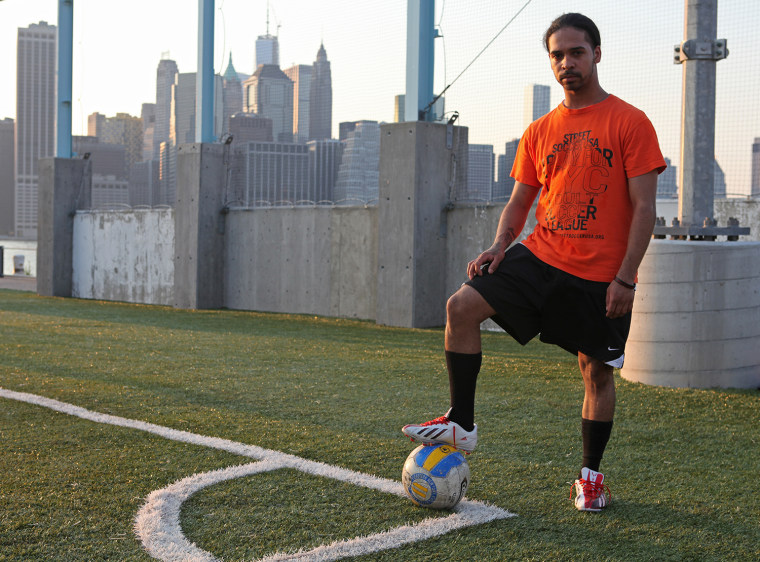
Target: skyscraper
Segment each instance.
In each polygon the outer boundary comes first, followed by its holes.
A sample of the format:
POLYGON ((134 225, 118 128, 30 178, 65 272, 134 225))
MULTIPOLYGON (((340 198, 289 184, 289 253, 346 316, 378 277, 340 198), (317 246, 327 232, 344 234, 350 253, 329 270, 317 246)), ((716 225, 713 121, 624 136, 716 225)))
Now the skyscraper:
POLYGON ((334 201, 334 190, 345 144, 335 139, 308 141, 309 159, 309 185, 308 200, 318 203, 334 201))
POLYGON ((760 197, 760 138, 755 138, 752 147, 751 176, 751 188, 750 195, 753 197, 760 197))
POLYGON ((154 160, 154 140, 156 113, 156 103, 143 103, 141 107, 141 116, 143 127, 143 153, 142 161, 154 160))
POLYGON ((305 143, 310 137, 309 131, 310 121, 310 100, 311 86, 312 66, 308 65, 294 65, 284 70, 284 72, 293 82, 293 101, 294 105, 293 112, 293 128, 294 142, 298 142, 305 143))
POLYGON ((394 122, 401 122, 405 121, 405 94, 395 95, 394 102, 394 122))
POLYGON ((293 82, 282 71, 278 66, 263 64, 258 67, 256 71, 243 85, 243 111, 252 112, 272 120, 274 140, 278 142, 291 142, 293 138, 293 82))
MULTIPOLYGON (((182 144, 195 143, 196 123, 196 73, 178 73, 175 77, 175 82, 172 88, 169 140, 160 153, 160 192, 165 199, 160 202, 164 204, 173 205, 176 198, 176 167, 177 147, 182 144)), ((221 93, 223 88, 221 75, 216 75, 214 82, 214 110, 213 127, 214 135, 218 138, 221 134, 221 126, 223 122, 223 97, 221 93)))
POLYGON ((278 37, 271 35, 267 31, 267 34, 258 37, 255 44, 256 64, 256 68, 263 64, 279 66, 279 48, 278 37))
POLYGON ((532 122, 549 112, 550 108, 550 86, 534 84, 530 84, 525 87, 524 94, 524 129, 532 122))
POLYGON ((155 122, 153 137, 153 154, 152 159, 159 160, 160 146, 162 142, 168 142, 170 135, 171 108, 172 98, 172 88, 175 82, 175 78, 179 71, 175 61, 168 59, 162 59, 159 63, 157 70, 156 89, 155 122))
POLYGON ((0 237, 13 236, 14 232, 15 187, 14 164, 14 132, 15 124, 13 119, 6 118, 0 121, 0 237))
POLYGON ((88 116, 88 135, 96 137, 102 143, 124 145, 126 152, 127 169, 133 164, 142 160, 143 154, 143 123, 141 118, 124 113, 118 113, 113 117, 107 117, 97 112, 88 116))
POLYGON ((714 199, 725 199, 727 196, 727 192, 725 178, 725 174, 722 169, 717 160, 714 160, 714 180, 713 193, 714 199))
POLYGON ((511 195, 514 187, 515 180, 511 176, 511 172, 516 156, 517 150, 519 145, 520 139, 513 139, 505 144, 505 154, 499 156, 498 180, 493 193, 493 200, 498 201, 507 201, 511 195))
POLYGON ((15 227, 17 238, 36 239, 37 235, 38 169, 38 159, 55 155, 55 133, 57 32, 56 27, 43 21, 18 30, 17 57, 17 94, 15 150, 16 161, 15 174, 16 187, 15 196, 15 227))
POLYGON ((232 54, 230 53, 228 65, 226 70, 223 75, 223 121, 222 128, 223 132, 230 132, 230 117, 233 115, 242 111, 243 103, 242 84, 233 65, 232 58, 232 54))
POLYGON ((245 206, 267 206, 281 204, 292 204, 306 199, 308 186, 308 147, 302 144, 270 142, 251 142, 236 150, 240 159, 239 172, 242 197, 245 206))
POLYGON ((670 158, 665 157, 664 159, 667 167, 658 177, 657 182, 657 188, 656 197, 664 199, 673 199, 678 198, 677 171, 677 167, 672 164, 670 158))
POLYGON ((493 184, 495 159, 493 149, 493 145, 483 144, 468 144, 468 175, 466 193, 458 195, 457 199, 462 200, 487 201, 491 200, 493 184))
POLYGON ((332 88, 330 63, 327 59, 326 51, 321 43, 313 67, 311 79, 309 136, 310 140, 331 139, 332 107, 332 88))
POLYGON ((348 134, 334 190, 334 199, 336 203, 348 205, 376 201, 379 195, 379 170, 380 128, 377 121, 359 121, 353 130, 348 134))

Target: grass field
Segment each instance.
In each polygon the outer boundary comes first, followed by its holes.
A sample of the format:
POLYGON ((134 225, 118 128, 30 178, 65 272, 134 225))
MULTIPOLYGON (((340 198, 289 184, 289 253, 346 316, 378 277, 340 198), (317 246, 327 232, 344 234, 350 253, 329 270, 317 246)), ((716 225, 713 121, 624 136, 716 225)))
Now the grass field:
MULTIPOLYGON (((227 311, 184 311, 169 308, 38 297, 31 293, 0 290, 0 387, 54 399, 98 412, 266 448, 389 479, 399 480, 402 463, 414 445, 401 437, 400 425, 442 414, 448 404, 448 389, 442 353, 442 331, 393 329, 362 321, 227 311)), ((503 334, 484 334, 484 365, 479 382, 476 412, 481 441, 469 460, 473 478, 467 496, 518 514, 356 560, 760 560, 760 391, 663 389, 618 380, 618 408, 613 435, 602 466, 613 494, 613 504, 602 514, 578 513, 567 498, 580 462, 580 408, 582 389, 574 356, 536 342, 521 348, 503 334)), ((252 462, 233 453, 173 441, 137 430, 96 423, 31 404, 0 398, 0 560, 151 560, 133 531, 135 516, 151 492, 193 474, 252 462)), ((287 469, 222 482, 196 493, 181 508, 181 526, 187 539, 224 560, 249 560, 375 533, 447 513, 432 513, 396 496, 287 469)))

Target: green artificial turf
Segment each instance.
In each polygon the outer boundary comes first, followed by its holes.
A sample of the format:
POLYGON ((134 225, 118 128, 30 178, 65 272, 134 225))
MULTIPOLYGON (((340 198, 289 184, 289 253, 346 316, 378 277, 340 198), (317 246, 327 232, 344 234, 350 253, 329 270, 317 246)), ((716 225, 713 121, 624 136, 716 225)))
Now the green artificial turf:
MULTIPOLYGON (((0 388, 40 395, 101 412, 272 449, 390 479, 399 479, 404 459, 415 445, 401 437, 399 426, 442 414, 448 406, 448 383, 442 353, 443 331, 387 328, 363 321, 228 311, 188 311, 159 307, 40 297, 29 293, 0 290, 0 388)), ((760 501, 758 494, 760 415, 758 391, 666 389, 631 383, 619 378, 616 422, 602 467, 613 494, 613 504, 601 514, 577 513, 567 496, 581 461, 580 410, 583 391, 574 356, 536 342, 522 348, 504 334, 486 333, 476 407, 480 438, 477 451, 468 457, 473 478, 468 497, 496 505, 519 515, 362 558, 366 560, 760 560, 760 501)), ((93 423, 43 408, 0 398, 0 560, 149 560, 131 526, 148 493, 195 473, 251 462, 251 458, 171 441, 135 430, 93 423)), ((220 483, 196 493, 182 507, 181 522, 186 538, 224 560, 250 559, 374 533, 441 514, 417 508, 403 498, 285 469, 220 483)))

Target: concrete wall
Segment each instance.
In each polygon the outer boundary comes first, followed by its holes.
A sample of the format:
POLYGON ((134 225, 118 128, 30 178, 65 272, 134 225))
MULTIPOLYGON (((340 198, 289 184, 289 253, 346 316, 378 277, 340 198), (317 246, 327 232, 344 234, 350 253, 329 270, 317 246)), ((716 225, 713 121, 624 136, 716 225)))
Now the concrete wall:
POLYGON ((760 199, 722 199, 715 201, 715 212, 714 217, 717 219, 720 226, 725 226, 729 217, 733 217, 739 220, 740 226, 746 226, 750 227, 750 235, 740 237, 740 241, 760 241, 760 199))
POLYGON ((648 384, 677 387, 731 387, 760 388, 760 244, 751 242, 699 242, 655 240, 651 244, 639 270, 639 280, 631 329, 622 376, 627 379, 648 384))
POLYGON ((174 254, 175 244, 174 211, 170 209, 154 210, 106 211, 79 211, 74 218, 74 237, 72 292, 73 297, 165 305, 173 305, 174 293, 174 254))
POLYGON ((375 318, 377 291, 376 282, 377 260, 377 207, 295 207, 230 211, 226 220, 226 232, 228 239, 225 250, 225 304, 228 308, 371 319, 375 318))
POLYGON ((24 271, 23 275, 28 275, 32 277, 36 277, 37 269, 37 242, 33 241, 12 239, 0 239, 0 244, 3 248, 3 274, 9 276, 14 274, 14 265, 13 260, 14 256, 19 255, 24 256, 24 271))

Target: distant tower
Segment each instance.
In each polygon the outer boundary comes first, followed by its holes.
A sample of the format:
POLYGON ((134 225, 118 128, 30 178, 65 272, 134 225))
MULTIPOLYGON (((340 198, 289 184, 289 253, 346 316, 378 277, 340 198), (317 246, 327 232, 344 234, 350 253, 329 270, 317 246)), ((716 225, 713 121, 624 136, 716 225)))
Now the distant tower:
POLYGON ((56 72, 57 46, 57 28, 42 21, 18 30, 17 55, 17 76, 15 154, 16 159, 15 170, 15 227, 17 238, 37 239, 38 159, 55 155, 56 72))
POLYGON ((168 59, 162 59, 159 63, 157 70, 156 89, 155 120, 153 139, 153 159, 158 160, 160 151, 160 143, 169 141, 170 132, 172 89, 175 82, 175 78, 178 73, 178 68, 175 61, 168 59))
POLYGON ((292 142, 293 136, 293 83, 282 71, 278 66, 264 64, 259 66, 254 74, 243 83, 243 111, 252 112, 272 120, 274 140, 278 142, 292 142))
POLYGON ((278 36, 269 34, 269 4, 267 4, 266 34, 258 37, 255 44, 255 48, 256 68, 263 64, 268 65, 275 65, 279 67, 279 49, 278 36))
POLYGON ((678 197, 677 174, 677 167, 672 164, 670 158, 665 157, 664 159, 667 166, 665 170, 658 176, 656 197, 664 199, 674 199, 678 197))
POLYGON ((550 108, 550 87, 546 85, 531 84, 526 86, 524 92, 524 129, 532 122, 549 112, 550 108))
POLYGON ((142 160, 143 152, 143 124, 142 119, 125 113, 117 113, 115 117, 107 117, 97 112, 88 116, 88 135, 95 137, 102 143, 124 145, 126 152, 126 163, 128 168, 135 163, 142 160))
POLYGON ((753 197, 760 197, 760 138, 754 138, 754 141, 752 145, 751 178, 751 190, 750 195, 753 197))
POLYGON ((395 95, 394 102, 394 122, 401 122, 405 121, 405 94, 395 95))
POLYGON ((323 43, 321 44, 314 63, 311 78, 310 113, 309 138, 313 140, 331 139, 332 110, 332 88, 330 63, 327 58, 323 43))
POLYGON ((505 154, 499 156, 498 181, 493 194, 493 200, 498 201, 505 201, 509 199, 513 190, 515 181, 511 176, 511 172, 515 159, 520 139, 513 139, 505 144, 505 154))
POLYGON ((339 140, 323 139, 325 140, 309 141, 307 145, 309 150, 309 191, 308 199, 316 203, 332 202, 334 198, 334 190, 345 144, 339 140))
POLYGON ((293 128, 294 142, 304 143, 309 140, 310 136, 309 132, 310 122, 310 102, 311 86, 312 66, 308 65, 295 65, 283 71, 293 82, 293 86, 294 90, 293 95, 294 110, 293 117, 293 128))
POLYGON ((13 118, 0 119, 0 237, 14 236, 15 185, 14 172, 14 134, 15 124, 13 118))
POLYGON ((727 192, 725 178, 725 174, 722 169, 717 160, 714 160, 714 184, 713 189, 714 199, 725 199, 727 196, 727 192))
POLYGON ((230 132, 230 117, 233 115, 242 111, 243 101, 242 84, 234 67, 232 61, 232 54, 230 53, 228 65, 226 70, 223 75, 223 121, 222 128, 224 132, 230 132))
POLYGON ((466 193, 464 197, 458 197, 458 199, 463 199, 479 201, 489 201, 492 197, 495 159, 493 149, 493 145, 483 144, 469 144, 468 149, 468 176, 466 193))
POLYGON ((156 107, 156 103, 143 103, 141 109, 141 117, 143 125, 143 153, 142 161, 148 161, 153 160, 154 135, 155 131, 156 107))
POLYGON ((347 138, 334 190, 334 198, 336 203, 349 205, 369 202, 377 200, 379 193, 379 172, 380 128, 377 121, 358 121, 353 131, 349 132, 347 138))

